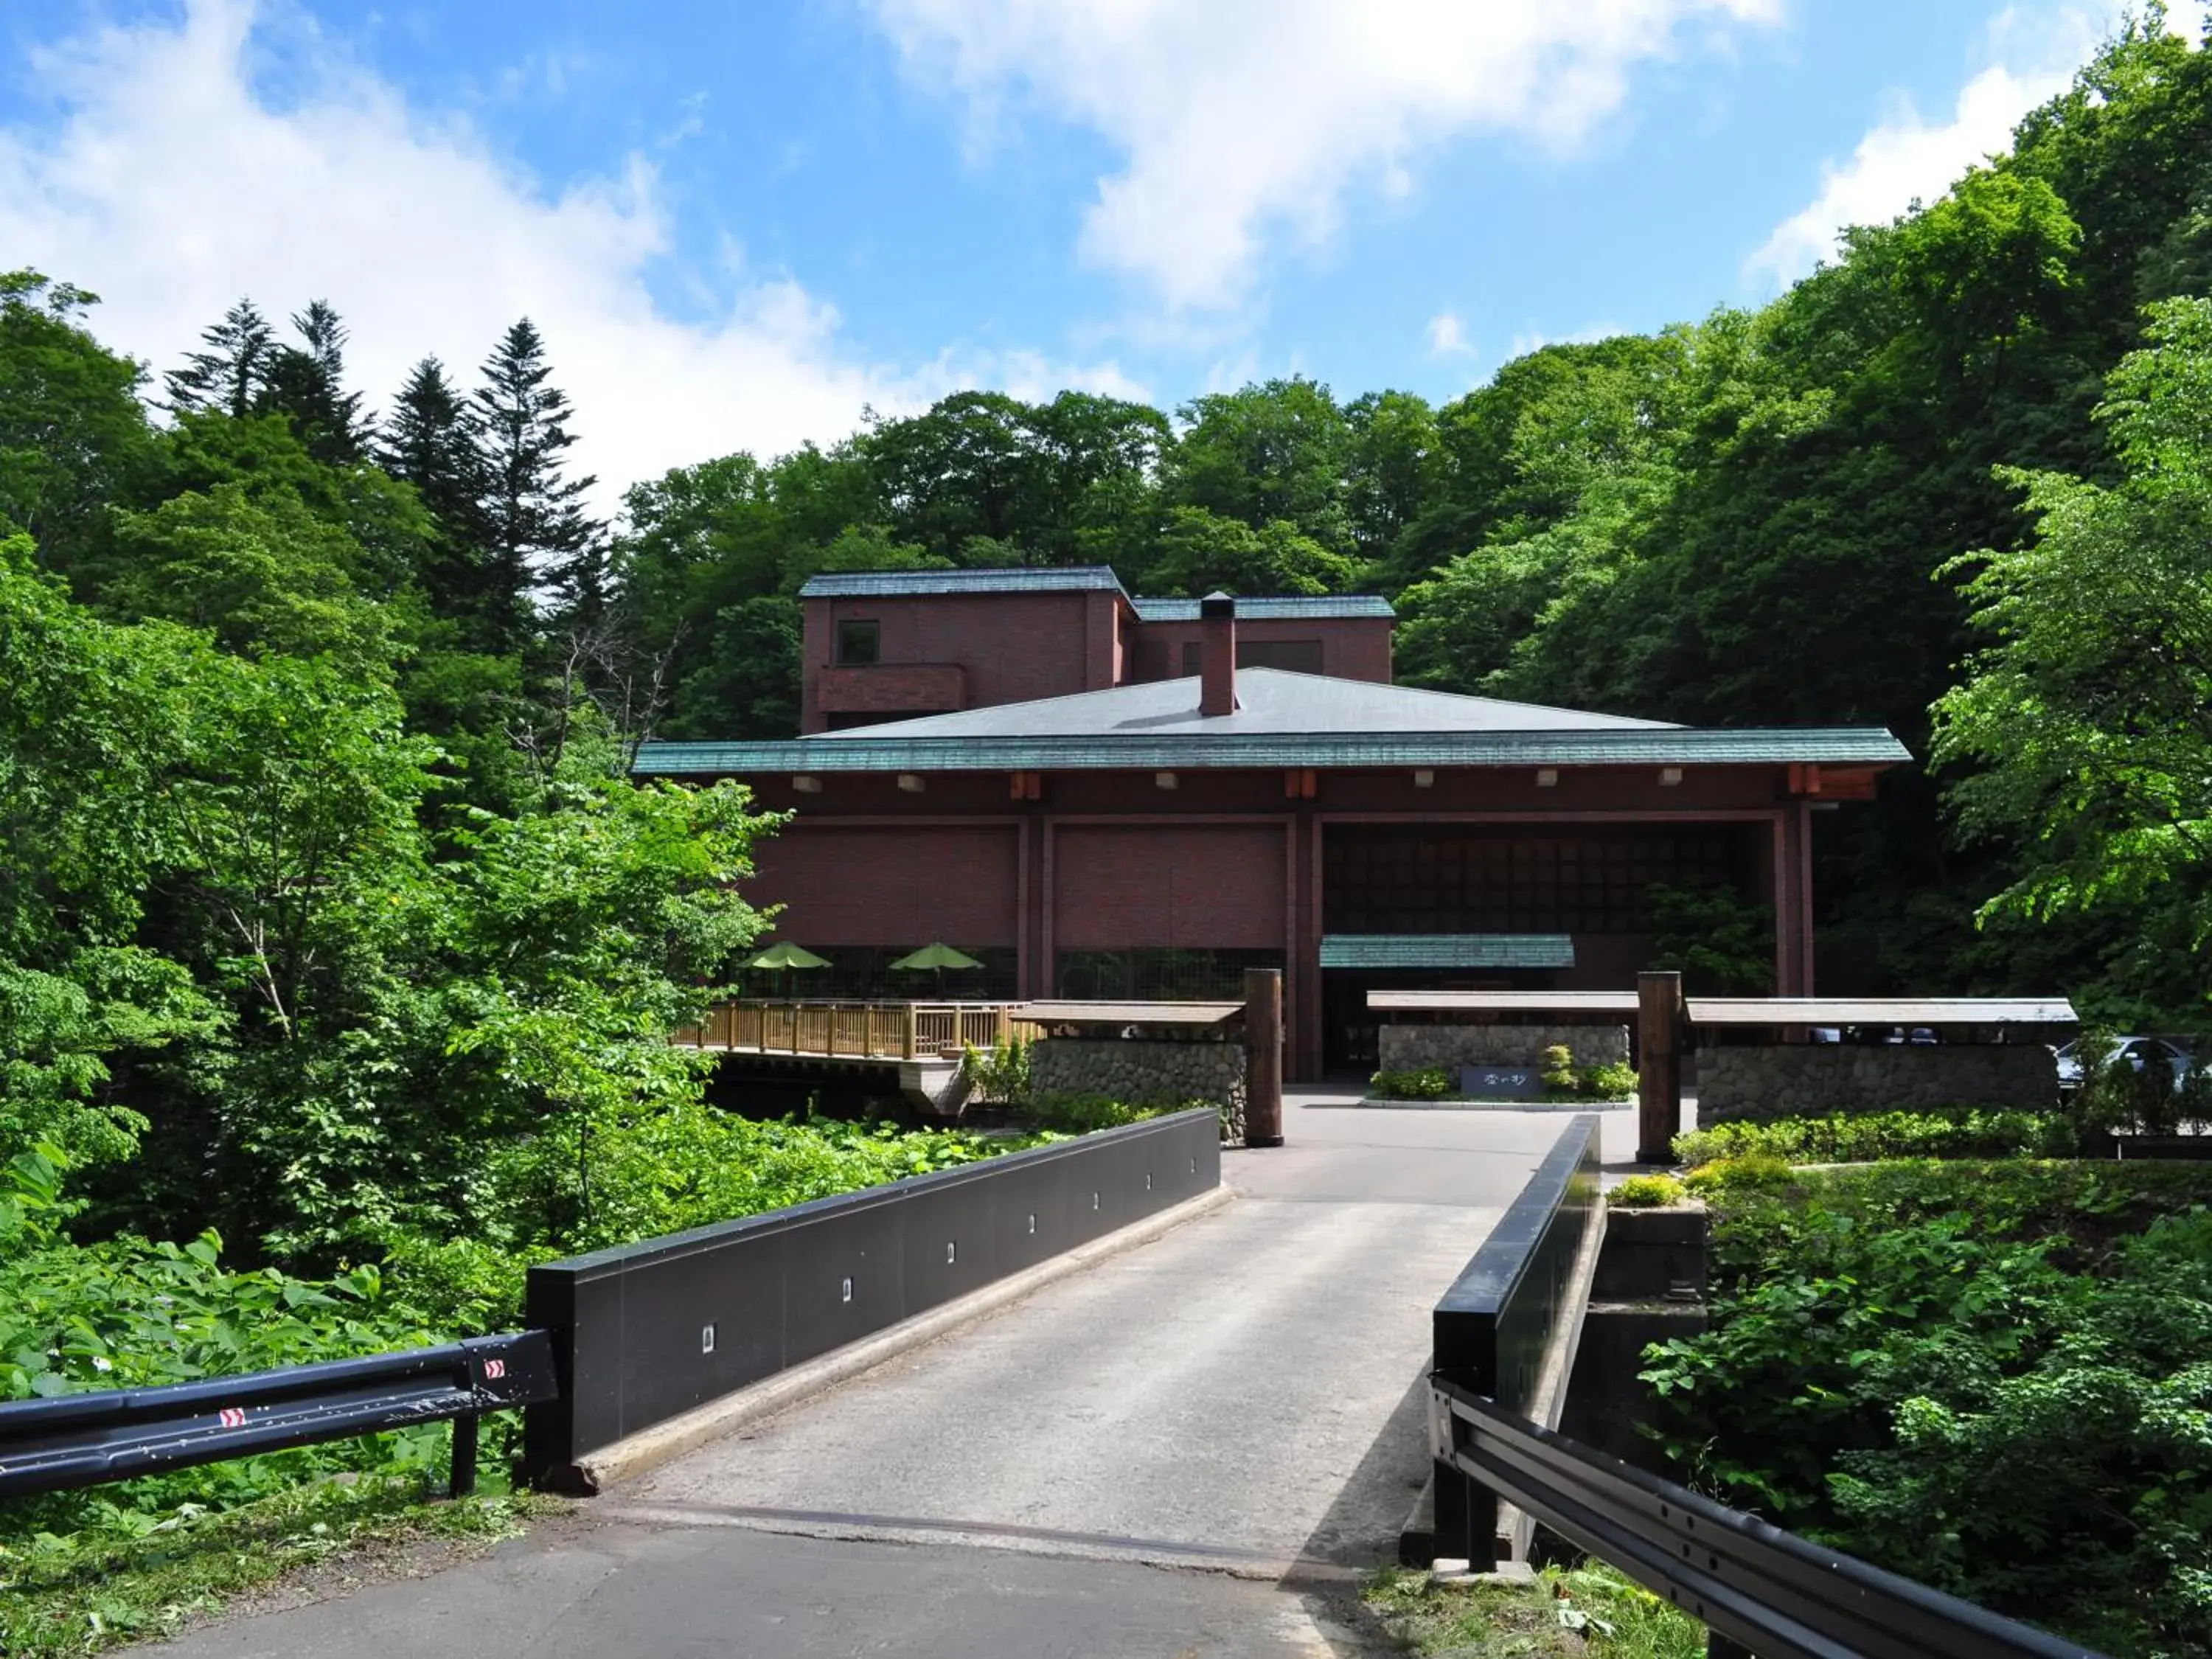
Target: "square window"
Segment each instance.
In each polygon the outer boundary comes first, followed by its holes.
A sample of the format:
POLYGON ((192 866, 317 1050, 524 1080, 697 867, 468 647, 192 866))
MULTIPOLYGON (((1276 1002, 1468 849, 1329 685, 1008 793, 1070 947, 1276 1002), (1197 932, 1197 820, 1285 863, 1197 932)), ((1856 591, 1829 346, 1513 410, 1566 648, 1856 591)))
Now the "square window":
POLYGON ((847 621, 837 623, 836 639, 836 661, 838 665, 874 665, 879 661, 879 623, 873 621, 847 621))

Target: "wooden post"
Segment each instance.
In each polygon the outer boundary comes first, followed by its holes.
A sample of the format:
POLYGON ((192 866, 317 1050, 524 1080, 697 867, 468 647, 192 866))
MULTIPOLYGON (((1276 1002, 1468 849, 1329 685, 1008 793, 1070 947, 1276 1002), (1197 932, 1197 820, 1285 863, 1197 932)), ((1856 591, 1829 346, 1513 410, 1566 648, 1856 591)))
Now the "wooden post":
POLYGON ((902 1057, 910 1061, 917 1057, 918 1011, 915 1004, 910 1001, 904 1004, 902 1057))
POLYGON ((1681 1128, 1680 1044, 1683 1027, 1681 976, 1678 971, 1644 971, 1638 975, 1638 1163, 1669 1164, 1674 1162, 1671 1142, 1681 1128))
POLYGON ((1282 1146, 1282 970, 1255 968, 1244 973, 1246 1066, 1245 1145, 1251 1148, 1282 1146))

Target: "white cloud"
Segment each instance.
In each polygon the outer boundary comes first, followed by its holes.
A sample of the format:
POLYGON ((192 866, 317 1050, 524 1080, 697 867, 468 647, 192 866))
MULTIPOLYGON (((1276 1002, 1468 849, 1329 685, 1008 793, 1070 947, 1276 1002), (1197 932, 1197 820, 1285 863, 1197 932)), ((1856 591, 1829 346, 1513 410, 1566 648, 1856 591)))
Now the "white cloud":
POLYGON ((1244 299, 1268 237, 1283 230, 1310 242, 1327 238, 1355 183, 1399 194, 1413 187, 1414 163, 1436 145, 1461 131, 1484 130, 1559 145, 1577 140, 1621 105, 1633 65, 1679 51, 1689 26, 1772 22, 1782 0, 870 0, 915 80, 965 99, 975 134, 984 143, 1018 102, 1100 133, 1125 155, 1123 170, 1100 179, 1080 237, 1087 259, 1148 283, 1173 307, 1226 307, 1244 299))
POLYGON ((1431 356, 1472 356, 1476 349, 1467 335, 1463 319, 1453 312, 1444 311, 1431 318, 1426 327, 1427 345, 1431 356))
POLYGON ((93 324, 104 340, 162 368, 174 365, 205 325, 244 293, 278 318, 318 297, 329 299, 352 329, 351 376, 373 398, 389 398, 416 357, 434 352, 467 381, 507 324, 528 313, 544 334, 556 378, 577 407, 578 464, 599 475, 603 510, 625 485, 675 465, 744 447, 765 454, 851 432, 866 405, 897 411, 954 384, 1010 378, 1036 389, 1066 382, 1127 387, 1115 368, 1057 367, 1032 354, 947 351, 915 373, 860 362, 840 343, 836 311, 793 280, 746 272, 739 258, 678 276, 704 320, 676 319, 655 305, 647 277, 669 257, 673 236, 651 166, 635 155, 615 173, 552 193, 507 162, 462 118, 411 108, 395 89, 321 41, 296 14, 262 12, 251 0, 191 0, 181 23, 97 30, 46 55, 31 67, 60 108, 50 125, 0 124, 0 246, 8 264, 30 264, 102 295, 93 324), (271 18, 287 34, 288 95, 279 109, 256 94, 271 18))
POLYGON ((1906 100, 1863 135, 1848 161, 1824 165, 1820 192, 1811 203, 1781 223, 1746 263, 1746 276, 1787 285, 1837 251, 1838 233, 1851 226, 1887 223, 1919 201, 1936 200, 1970 167, 2009 148, 2013 131, 2021 118, 2065 88, 2111 21, 2093 9, 2068 4, 2027 12, 2010 7, 1997 15, 1987 33, 1996 58, 1962 86, 1948 120, 1929 123, 1906 100))

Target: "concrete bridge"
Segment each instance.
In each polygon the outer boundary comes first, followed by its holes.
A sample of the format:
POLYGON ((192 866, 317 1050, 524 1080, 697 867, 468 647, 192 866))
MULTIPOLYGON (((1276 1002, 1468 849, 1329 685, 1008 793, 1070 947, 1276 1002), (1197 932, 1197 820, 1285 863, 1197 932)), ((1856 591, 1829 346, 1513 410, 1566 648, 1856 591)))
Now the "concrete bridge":
MULTIPOLYGON (((1291 1094, 1280 1149, 1224 1152, 1224 1200, 1181 1209, 1157 1236, 1099 1253, 1020 1299, 666 1461, 615 1474, 599 1497, 475 1560, 412 1560, 378 1582, 316 1585, 329 1598, 234 1617, 161 1649, 185 1659, 359 1659, 403 1652, 416 1659, 595 1659, 606 1654, 804 1656, 1353 1655, 1389 1650, 1358 1606, 1358 1577, 1396 1553, 1399 1530, 1429 1470, 1424 1423, 1432 1307, 1559 1136, 1558 1113, 1372 1110, 1345 1092, 1291 1094)), ((1633 1112, 1606 1121, 1607 1161, 1633 1158, 1633 1112)))

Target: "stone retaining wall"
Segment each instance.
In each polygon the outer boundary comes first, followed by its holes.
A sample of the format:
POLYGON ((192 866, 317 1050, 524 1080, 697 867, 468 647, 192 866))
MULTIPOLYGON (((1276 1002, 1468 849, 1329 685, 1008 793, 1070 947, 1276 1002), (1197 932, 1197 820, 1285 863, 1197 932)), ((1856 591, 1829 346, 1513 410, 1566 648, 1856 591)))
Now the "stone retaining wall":
POLYGON ((1548 1047, 1563 1044, 1569 1048, 1578 1070, 1627 1061, 1629 1050, 1626 1025, 1407 1024, 1385 1024, 1379 1031, 1379 1070, 1407 1071, 1443 1066, 1456 1079, 1461 1066, 1530 1066, 1540 1065, 1548 1047))
POLYGON ((1033 1095, 1076 1094, 1103 1096, 1125 1103, 1141 1105, 1206 1102, 1226 1109, 1224 1137, 1241 1139, 1246 1097, 1246 1047, 1240 1042, 1047 1038, 1037 1041, 1031 1049, 1031 1088, 1033 1095))
POLYGON ((1962 1044, 1702 1046, 1698 1049, 1698 1114, 1700 1122, 1913 1109, 1953 1104, 2001 1105, 2040 1109, 2054 1106, 2057 1095, 2055 1056, 2040 1043, 1994 1045, 1962 1044))

